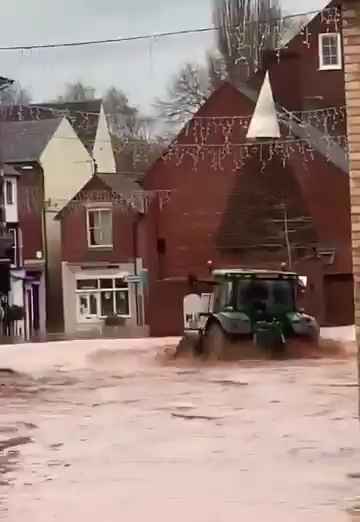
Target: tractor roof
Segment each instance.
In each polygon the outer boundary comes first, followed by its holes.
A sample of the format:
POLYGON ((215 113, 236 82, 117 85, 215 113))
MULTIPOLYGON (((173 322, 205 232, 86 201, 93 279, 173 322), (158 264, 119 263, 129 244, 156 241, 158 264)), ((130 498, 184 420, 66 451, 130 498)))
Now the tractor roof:
POLYGON ((279 271, 259 269, 217 269, 213 271, 213 277, 238 276, 252 276, 262 278, 283 278, 281 277, 292 278, 297 277, 297 274, 293 272, 287 272, 279 270, 279 271))

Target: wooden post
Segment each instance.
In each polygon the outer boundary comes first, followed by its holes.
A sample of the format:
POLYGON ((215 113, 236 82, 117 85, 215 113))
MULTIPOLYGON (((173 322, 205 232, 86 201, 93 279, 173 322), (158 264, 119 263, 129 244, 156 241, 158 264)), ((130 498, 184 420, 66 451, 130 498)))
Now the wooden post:
MULTIPOLYGON (((351 204, 352 238, 354 293, 356 338, 358 349, 358 384, 360 384, 360 2, 356 0, 343 0, 343 32, 344 54, 345 85, 347 112, 347 132, 349 147, 350 188, 351 204)), ((360 419, 360 392, 358 398, 358 414, 360 419)))

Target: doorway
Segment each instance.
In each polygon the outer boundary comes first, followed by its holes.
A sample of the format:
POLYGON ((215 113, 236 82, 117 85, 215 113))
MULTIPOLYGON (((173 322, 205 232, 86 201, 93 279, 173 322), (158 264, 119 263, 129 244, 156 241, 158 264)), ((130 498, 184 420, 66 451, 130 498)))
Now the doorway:
POLYGON ((352 325, 354 321, 353 279, 351 274, 335 274, 333 275, 326 275, 324 279, 325 305, 325 320, 327 326, 345 326, 352 325))
POLYGON ((77 294, 77 311, 78 321, 81 323, 87 322, 96 321, 98 317, 98 308, 99 308, 98 304, 99 299, 97 294, 91 293, 86 293, 82 294, 77 294))

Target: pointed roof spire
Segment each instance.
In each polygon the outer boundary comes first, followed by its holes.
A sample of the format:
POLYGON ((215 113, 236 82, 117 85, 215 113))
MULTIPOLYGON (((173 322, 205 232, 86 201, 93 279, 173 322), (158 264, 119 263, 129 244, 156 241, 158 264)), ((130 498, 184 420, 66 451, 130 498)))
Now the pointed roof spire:
POLYGON ((248 129, 247 136, 248 139, 264 138, 279 138, 281 137, 279 125, 270 79, 268 70, 265 75, 264 81, 260 91, 254 112, 248 129))

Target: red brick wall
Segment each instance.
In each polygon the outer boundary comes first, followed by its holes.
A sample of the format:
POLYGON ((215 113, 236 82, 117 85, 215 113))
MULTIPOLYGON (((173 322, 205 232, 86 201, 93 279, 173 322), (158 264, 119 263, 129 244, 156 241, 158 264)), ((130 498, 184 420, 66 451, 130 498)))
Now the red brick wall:
POLYGON ((182 336, 184 329, 183 300, 186 295, 190 293, 194 293, 209 292, 209 287, 204 285, 197 285, 195 289, 190 287, 187 281, 157 281, 152 288, 152 292, 155 297, 149 310, 149 322, 151 329, 150 334, 155 337, 174 336, 182 336))
MULTIPOLYGON (((150 269, 153 288, 150 302, 153 318, 172 299, 180 299, 170 296, 170 290, 161 290, 156 280, 168 277, 185 276, 190 272, 205 276, 207 272, 206 264, 209 259, 222 266, 249 264, 253 266, 272 266, 286 260, 264 252, 254 255, 216 248, 216 239, 229 204, 229 195, 236 190, 240 192, 256 177, 260 176, 261 165, 250 161, 238 172, 232 172, 231 160, 225 159, 222 171, 211 169, 209 156, 200 162, 194 171, 190 157, 185 157, 178 163, 174 160, 158 161, 148 174, 145 181, 146 188, 164 188, 174 190, 169 206, 161 212, 155 210, 147 218, 148 232, 147 265, 150 269), (156 241, 160 238, 166 239, 166 253, 160 256, 156 250, 156 241)), ((316 153, 313 161, 305 162, 302 155, 294 152, 286 168, 288 174, 295 177, 314 223, 319 242, 324 245, 333 246, 336 250, 335 264, 325 266, 315 260, 304 266, 299 265, 294 268, 307 273, 313 281, 307 304, 308 309, 326 323, 326 314, 333 314, 333 303, 327 306, 326 298, 332 299, 334 284, 339 292, 339 303, 346 303, 348 321, 352 321, 351 292, 351 274, 352 270, 349 177, 316 153), (337 277, 336 284, 333 279, 322 280, 325 273, 337 277)), ((344 70, 319 71, 318 34, 339 29, 332 25, 328 28, 318 15, 308 27, 310 47, 304 46, 305 34, 300 35, 290 42, 287 49, 283 50, 279 63, 273 55, 264 56, 269 72, 276 102, 290 110, 306 110, 334 106, 343 106, 345 102, 344 70)), ((245 115, 253 113, 253 105, 233 88, 225 85, 202 109, 198 115, 245 115)), ((346 121, 339 118, 334 132, 344 134, 346 130, 346 121)), ((183 133, 178 138, 180 143, 194 142, 192 135, 183 133)), ((253 86, 260 87, 264 73, 259 73, 253 81, 253 86)), ((231 136, 231 142, 244 142, 244 133, 231 136)), ((275 164, 269 167, 275 180, 280 167, 275 164)), ((339 3, 334 1, 331 5, 335 7, 339 3)))
MULTIPOLYGON (((128 262, 133 260, 135 251, 134 238, 134 223, 139 219, 137 214, 125 211, 119 206, 114 205, 113 210, 113 221, 112 225, 113 233, 113 249, 90 248, 88 244, 87 229, 87 211, 85 205, 80 203, 76 203, 62 214, 61 223, 62 251, 62 260, 73 263, 92 262, 128 262)), ((99 184, 94 180, 80 195, 82 201, 86 200, 86 191, 90 192, 94 190, 99 190, 104 191, 104 186, 99 184)), ((109 190, 107 200, 112 196, 109 190)), ((101 202, 97 205, 101 208, 101 202)))
MULTIPOLYGON (((300 34, 293 39, 281 53, 279 62, 276 57, 264 59, 271 63, 270 73, 273 89, 276 94, 276 101, 284 106, 289 110, 301 110, 341 105, 345 105, 344 70, 319 70, 319 42, 318 35, 327 31, 336 32, 333 24, 328 28, 325 23, 321 21, 321 17, 319 13, 308 26, 310 46, 305 45, 305 34, 300 34)), ((261 82, 262 74, 260 74, 257 82, 255 79, 255 84, 261 82)), ((333 2, 334 7, 339 2, 333 2)), ((341 31, 341 22, 338 29, 341 31)))
MULTIPOLYGON (((208 160, 200 161, 196 171, 189 159, 184 158, 178 166, 174 160, 159 161, 146 177, 145 184, 146 188, 167 188, 173 190, 170 202, 166 209, 151 216, 151 222, 155 219, 156 223, 151 224, 153 238, 165 238, 167 250, 163 257, 161 274, 157 263, 159 256, 153 251, 148 261, 157 271, 157 277, 186 276, 190 270, 205 274, 207 260, 211 259, 216 263, 227 264, 240 263, 239 255, 216 248, 216 238, 229 203, 229 196, 235 191, 239 194, 246 187, 249 192, 253 182, 260 183, 269 175, 275 180, 283 175, 284 170, 281 164, 268 165, 262 175, 260 162, 248 162, 239 172, 232 172, 231 158, 224 160, 224 170, 212 170, 208 160)), ((293 176, 306 201, 306 205, 312 217, 321 242, 335 244, 338 251, 335 264, 330 270, 337 272, 351 272, 351 264, 349 202, 349 183, 348 176, 321 157, 315 155, 314 161, 304 162, 303 156, 294 152, 287 166, 286 176, 293 176)), ((217 114, 244 114, 248 108, 241 95, 230 86, 224 88, 212 101, 212 106, 208 109, 207 114, 217 110, 217 114)), ((243 136, 239 136, 239 141, 244 140, 243 136)), ((263 204, 259 197, 259 207, 263 204)))
MULTIPOLYGON (((335 244, 337 251, 335 265, 319 270, 315 289, 309 308, 323 321, 324 317, 322 272, 351 273, 349 202, 349 185, 348 176, 322 158, 315 155, 314 160, 306 163, 300 154, 293 153, 285 171, 279 163, 267 167, 262 175, 259 162, 248 162, 237 172, 232 171, 232 157, 226 158, 223 163, 223 170, 212 170, 209 157, 200 161, 195 171, 190 158, 185 157, 177 164, 174 159, 159 160, 149 172, 145 180, 145 188, 169 189, 173 190, 169 206, 160 212, 157 208, 147 216, 148 230, 148 253, 145 266, 149 267, 152 283, 150 305, 153 322, 157 312, 161 315, 161 307, 168 307, 170 296, 159 290, 156 280, 169 277, 186 276, 190 272, 202 276, 207 275, 207 260, 212 259, 217 266, 240 266, 245 264, 255 266, 278 266, 287 259, 259 251, 249 259, 248 253, 228 250, 219 250, 216 245, 216 239, 229 202, 229 197, 235 190, 241 193, 246 184, 248 192, 252 182, 273 176, 275 182, 280 175, 294 176, 312 217, 320 242, 335 244), (160 238, 166 239, 166 253, 160 256, 156 250, 156 241, 160 238)), ((250 114, 251 109, 248 102, 233 87, 225 86, 213 96, 200 114, 217 115, 250 114)), ((232 136, 233 142, 244 142, 244 135, 232 136)), ((191 136, 180 136, 180 141, 191 141, 191 136)), ((313 269, 305 267, 310 275, 313 269)), ((348 293, 348 284, 343 291, 348 293)), ((263 202, 259 199, 259 208, 263 202)))
POLYGON ((315 160, 310 162, 304 167, 302 156, 294 157, 291 163, 293 169, 305 195, 310 212, 321 240, 325 244, 334 244, 336 251, 335 264, 324 267, 325 272, 334 273, 352 273, 351 242, 350 197, 349 175, 338 169, 315 153, 315 160))
POLYGON ((133 227, 134 221, 131 217, 124 215, 120 210, 115 208, 113 212, 113 249, 92 248, 88 246, 86 212, 86 208, 80 204, 78 207, 66 214, 62 220, 61 230, 62 242, 62 260, 73 263, 90 262, 126 262, 133 259, 134 255, 133 227))
POLYGON ((36 259, 36 251, 42 251, 44 255, 43 228, 43 210, 44 206, 43 183, 42 169, 34 167, 34 171, 24 171, 18 178, 18 199, 19 225, 22 231, 23 239, 23 256, 24 260, 29 259, 36 259))

